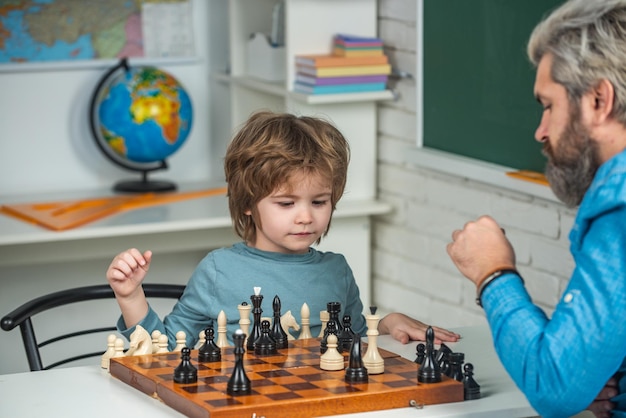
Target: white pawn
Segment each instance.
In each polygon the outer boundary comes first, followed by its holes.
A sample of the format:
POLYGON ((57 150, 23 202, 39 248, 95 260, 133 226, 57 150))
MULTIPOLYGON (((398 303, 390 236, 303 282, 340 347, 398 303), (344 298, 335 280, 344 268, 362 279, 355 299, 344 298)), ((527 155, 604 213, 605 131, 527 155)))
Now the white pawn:
POLYGON ((343 370, 345 366, 344 362, 344 358, 342 354, 338 352, 337 348, 338 344, 338 340, 336 334, 329 334, 327 338, 327 348, 326 352, 321 355, 320 360, 320 369, 325 370, 332 371, 343 370))
POLYGON ((109 334, 107 338, 107 350, 103 354, 101 358, 101 368, 104 369, 109 370, 110 358, 112 358, 115 353, 115 342, 117 338, 115 334, 109 334))
POLYGON ((198 341, 195 347, 193 348, 198 349, 204 344, 205 340, 205 330, 203 329, 199 332, 198 341))
POLYGON ((329 320, 329 314, 328 312, 324 310, 325 311, 320 311, 320 319, 322 324, 321 326, 321 330, 319 335, 318 338, 323 338, 327 323, 329 320))
POLYGON ((158 348, 155 354, 165 353, 169 353, 168 346, 168 338, 166 334, 161 334, 158 338, 158 348))
POLYGON ((216 345, 221 348, 229 346, 227 338, 227 319, 224 311, 222 309, 218 315, 217 322, 218 327, 217 330, 217 338, 216 345))
POLYGON ((176 339, 176 345, 173 351, 175 352, 179 352, 183 349, 182 348, 186 347, 186 336, 185 332, 181 330, 182 331, 178 331, 175 335, 176 339))
POLYGON ((116 338, 114 346, 115 347, 115 351, 112 357, 111 358, 125 357, 124 348, 124 343, 123 339, 119 338, 116 338))
POLYGON ((377 345, 377 340, 379 333, 377 329, 380 318, 380 316, 375 314, 376 308, 372 306, 370 315, 366 315, 368 344, 368 348, 363 358, 363 364, 366 368, 369 374, 379 374, 384 373, 384 360, 379 353, 377 345))
POLYGON ((307 304, 303 303, 301 310, 301 331, 299 335, 298 339, 306 339, 313 338, 310 329, 310 310, 307 304))
POLYGON ((152 352, 153 354, 157 352, 159 348, 158 341, 159 343, 159 337, 160 337, 162 333, 158 330, 154 330, 151 334, 152 342, 152 352))
POLYGON ((244 347, 247 343, 247 337, 249 334, 249 328, 251 323, 250 318, 250 314, 252 307, 251 305, 246 303, 245 305, 242 304, 238 305, 238 309, 240 317, 239 324, 241 329, 246 336, 246 338, 244 341, 244 347))

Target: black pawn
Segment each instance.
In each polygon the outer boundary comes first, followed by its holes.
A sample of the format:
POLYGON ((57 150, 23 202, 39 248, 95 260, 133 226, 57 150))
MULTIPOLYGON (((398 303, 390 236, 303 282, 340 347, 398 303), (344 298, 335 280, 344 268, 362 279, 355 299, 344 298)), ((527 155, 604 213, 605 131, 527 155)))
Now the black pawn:
POLYGON ((343 320, 343 328, 338 334, 338 342, 339 342, 338 346, 339 352, 349 352, 352 345, 353 340, 354 336, 354 332, 351 328, 351 319, 350 315, 344 315, 343 320))
POLYGON ((467 400, 480 399, 481 396, 480 391, 480 385, 474 380, 473 375, 473 365, 470 363, 466 363, 463 368, 464 368, 464 376, 463 380, 464 388, 464 399, 467 400))
POLYGON ((246 336, 241 330, 237 330, 233 335, 234 349, 235 363, 232 374, 227 384, 227 393, 232 396, 247 395, 251 393, 251 386, 250 381, 245 372, 243 365, 243 356, 245 352, 244 343, 246 336))
POLYGON ((345 381, 350 383, 367 382, 368 380, 368 374, 366 369, 363 364, 361 352, 361 340, 359 334, 355 334, 352 345, 350 350, 349 365, 346 369, 345 377, 345 381))
POLYGON ((458 381, 462 382, 464 378, 463 367, 464 357, 464 353, 453 352, 453 353, 448 354, 449 368, 449 373, 445 374, 449 377, 458 381))
POLYGON ((288 337, 285 331, 283 330, 281 322, 281 302, 278 296, 276 295, 273 301, 273 322, 271 331, 270 335, 274 340, 276 344, 276 349, 281 349, 288 348, 288 337))
POLYGON ((254 353, 257 355, 273 355, 277 354, 277 350, 276 343, 270 334, 270 324, 268 320, 263 320, 261 327, 261 335, 254 343, 254 353))
POLYGON ((429 326, 426 332, 426 347, 424 359, 418 371, 417 378, 420 383, 435 383, 440 382, 442 378, 439 364, 435 361, 434 346, 434 330, 429 326))
POLYGON ((221 349, 215 344, 214 339, 214 331, 213 327, 209 327, 205 329, 205 341, 203 345, 198 349, 198 362, 216 362, 221 361, 221 349))
MULTIPOLYGON (((329 319, 327 323, 323 338, 322 339, 320 343, 320 351, 323 355, 327 350, 327 340, 329 335, 333 333, 336 337, 338 333, 335 321, 333 319, 329 319)), ((339 345, 338 343, 338 347, 339 349, 339 345)))
POLYGON ((251 295, 250 297, 252 304, 253 324, 252 328, 248 337, 247 346, 248 351, 253 351, 255 341, 260 337, 261 333, 261 315, 263 311, 261 308, 263 297, 262 295, 251 295))
POLYGON ((175 383, 184 384, 197 382, 197 369, 191 364, 190 359, 190 355, 191 351, 188 347, 184 347, 181 351, 181 363, 175 368, 173 378, 175 383))
POLYGON ((439 365, 442 374, 449 376, 450 370, 450 366, 448 356, 453 352, 450 348, 443 343, 440 346, 439 350, 436 351, 436 355, 435 360, 439 365))
POLYGON ((421 343, 418 343, 416 347, 416 359, 413 361, 418 364, 422 364, 424 360, 425 356, 425 344, 421 343))

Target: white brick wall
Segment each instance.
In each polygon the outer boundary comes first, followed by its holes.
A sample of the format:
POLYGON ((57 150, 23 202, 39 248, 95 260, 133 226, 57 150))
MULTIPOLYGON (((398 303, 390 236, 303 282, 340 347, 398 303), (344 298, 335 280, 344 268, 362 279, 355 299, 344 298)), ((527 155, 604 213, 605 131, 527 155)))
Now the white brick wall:
MULTIPOLYGON (((392 84, 399 96, 397 101, 380 103, 378 115, 379 138, 378 161, 378 189, 380 198, 394 205, 393 213, 375 218, 373 232, 373 300, 383 312, 396 311, 403 312, 428 323, 449 327, 479 324, 485 322, 482 310, 475 305, 475 287, 470 281, 462 277, 449 259, 445 249, 453 230, 483 214, 492 215, 502 225, 515 248, 519 270, 534 301, 550 314, 566 284, 573 267, 567 236, 576 212, 556 203, 474 182, 459 177, 407 165, 404 159, 406 149, 416 144, 416 85, 412 79, 403 79, 392 84)), ((410 73, 416 72, 416 29, 415 25, 416 7, 414 0, 379 0, 379 34, 385 41, 386 51, 394 67, 410 73)))

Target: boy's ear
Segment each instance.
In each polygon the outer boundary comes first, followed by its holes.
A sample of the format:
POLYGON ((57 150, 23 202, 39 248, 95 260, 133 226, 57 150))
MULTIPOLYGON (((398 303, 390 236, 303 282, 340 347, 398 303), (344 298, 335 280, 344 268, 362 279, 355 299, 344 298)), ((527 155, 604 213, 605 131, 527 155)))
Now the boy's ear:
POLYGON ((245 210, 244 213, 245 215, 249 216, 253 215, 252 214, 251 210, 245 210))

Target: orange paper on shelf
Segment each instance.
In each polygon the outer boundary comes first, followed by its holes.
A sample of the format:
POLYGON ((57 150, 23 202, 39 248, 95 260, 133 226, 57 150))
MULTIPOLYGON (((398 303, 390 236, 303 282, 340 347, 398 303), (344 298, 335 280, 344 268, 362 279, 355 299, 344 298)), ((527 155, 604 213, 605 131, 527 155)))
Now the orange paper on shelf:
POLYGON ((527 170, 520 170, 518 171, 507 172, 506 175, 515 178, 540 184, 545 186, 549 186, 549 183, 546 177, 543 173, 527 170))
POLYGON ((114 196, 89 199, 54 202, 17 204, 4 205, 0 207, 0 213, 56 231, 71 229, 116 213, 128 210, 169 203, 190 199, 222 194, 226 193, 226 187, 222 187, 196 191, 164 193, 147 193, 129 196, 114 196))

